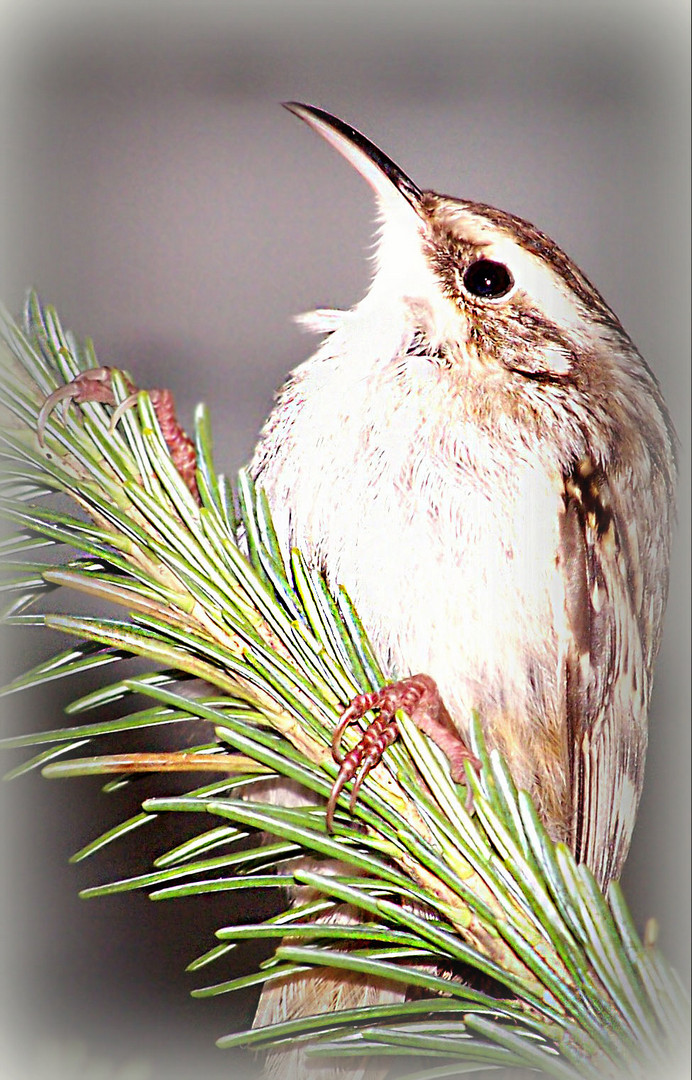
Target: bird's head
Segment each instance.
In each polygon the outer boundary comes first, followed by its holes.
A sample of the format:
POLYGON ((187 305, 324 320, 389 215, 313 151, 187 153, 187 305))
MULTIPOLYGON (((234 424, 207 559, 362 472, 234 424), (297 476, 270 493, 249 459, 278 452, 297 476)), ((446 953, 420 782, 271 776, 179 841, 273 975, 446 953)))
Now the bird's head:
POLYGON ((626 337, 612 312, 579 270, 552 240, 525 220, 489 206, 422 190, 384 153, 356 129, 323 110, 303 104, 287 103, 286 107, 320 134, 354 166, 375 191, 381 220, 381 233, 377 253, 377 270, 367 302, 378 305, 403 303, 424 325, 435 347, 443 347, 488 371, 509 370, 535 381, 562 383, 581 379, 584 357, 626 337))

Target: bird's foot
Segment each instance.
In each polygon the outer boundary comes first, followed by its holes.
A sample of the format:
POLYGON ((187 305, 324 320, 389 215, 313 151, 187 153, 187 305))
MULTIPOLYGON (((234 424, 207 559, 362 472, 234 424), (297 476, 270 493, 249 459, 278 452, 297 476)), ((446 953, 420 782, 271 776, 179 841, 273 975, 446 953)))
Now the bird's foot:
MULTIPOLYGON (((40 410, 37 423, 37 433, 40 446, 44 445, 45 426, 51 413, 61 401, 66 409, 70 403, 80 404, 88 402, 95 402, 115 407, 110 426, 114 429, 125 411, 136 402, 138 390, 125 376, 128 397, 117 405, 112 384, 113 368, 104 366, 81 372, 69 383, 60 387, 47 397, 40 410)), ((196 480, 196 452, 194 444, 177 420, 172 391, 155 389, 148 393, 174 464, 181 477, 195 499, 200 500, 196 480)))
MULTIPOLYGON (((72 380, 54 391, 45 399, 38 415, 37 430, 39 445, 44 446, 45 426, 51 414, 58 404, 62 402, 64 411, 72 401, 77 404, 93 402, 115 405, 115 399, 112 387, 113 368, 104 366, 81 372, 72 380)), ((126 379, 129 393, 133 392, 135 387, 126 379)))
POLYGON ((384 752, 400 735, 395 715, 399 709, 403 710, 417 727, 430 736, 443 751, 449 760, 452 777, 458 784, 466 780, 464 762, 469 760, 476 769, 480 768, 480 762, 465 744, 454 726, 434 680, 428 675, 420 674, 396 682, 374 692, 361 694, 354 698, 341 716, 332 736, 332 754, 340 769, 331 791, 326 810, 326 827, 331 832, 336 804, 343 787, 355 777, 348 808, 353 812, 361 785, 371 770, 381 759, 384 752), (340 745, 346 727, 375 708, 380 713, 366 729, 357 745, 345 755, 341 754, 340 745))

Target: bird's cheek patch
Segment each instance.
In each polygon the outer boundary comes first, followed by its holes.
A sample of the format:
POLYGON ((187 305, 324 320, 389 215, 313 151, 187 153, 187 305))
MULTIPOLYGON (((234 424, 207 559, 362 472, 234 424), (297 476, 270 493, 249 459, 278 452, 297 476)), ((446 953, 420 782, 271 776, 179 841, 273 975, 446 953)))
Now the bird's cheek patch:
POLYGON ((569 350, 557 344, 552 344, 544 347, 541 351, 541 365, 547 373, 558 375, 569 375, 572 369, 573 355, 569 350))
POLYGON ((571 351, 556 344, 535 348, 526 348, 522 351, 517 350, 513 353, 500 353, 499 358, 506 368, 530 379, 561 384, 569 380, 572 371, 573 357, 571 351))

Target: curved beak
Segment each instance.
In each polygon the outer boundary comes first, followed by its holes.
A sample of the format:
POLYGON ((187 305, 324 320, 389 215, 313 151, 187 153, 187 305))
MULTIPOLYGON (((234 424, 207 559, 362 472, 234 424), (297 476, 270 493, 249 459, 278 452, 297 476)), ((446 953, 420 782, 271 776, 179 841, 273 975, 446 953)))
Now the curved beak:
POLYGON ((396 164, 366 137, 345 122, 317 107, 294 102, 284 102, 284 107, 308 124, 342 155, 370 185, 383 205, 391 204, 395 193, 403 197, 418 214, 421 210, 422 192, 396 164))

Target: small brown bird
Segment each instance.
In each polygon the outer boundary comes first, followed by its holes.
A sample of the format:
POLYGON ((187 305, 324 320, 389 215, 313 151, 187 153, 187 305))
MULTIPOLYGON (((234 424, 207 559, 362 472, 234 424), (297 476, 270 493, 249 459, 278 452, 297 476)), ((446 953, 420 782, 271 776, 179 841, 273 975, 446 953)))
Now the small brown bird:
MULTIPOLYGON (((317 311, 303 322, 324 336, 319 350, 292 374, 262 432, 251 470, 269 498, 278 535, 286 551, 295 544, 334 586, 345 585, 393 686, 373 703, 384 706, 377 730, 343 766, 336 790, 397 735, 389 720, 398 704, 447 752, 455 779, 461 773, 471 712, 480 715, 487 743, 503 751, 517 785, 529 791, 552 837, 566 842, 603 885, 620 874, 628 849, 642 786, 651 680, 665 606, 675 477, 674 434, 657 382, 613 313, 582 273, 548 237, 519 217, 486 206, 421 190, 367 138, 321 109, 292 103, 287 106, 347 158, 375 190, 381 222, 376 271, 370 290, 352 311, 317 311)), ((255 1026, 400 996, 395 989, 321 970, 266 985, 258 1007, 255 1026)), ((331 1079, 340 1073, 310 1065, 298 1048, 268 1055, 267 1080, 331 1079)), ((280 786, 267 795, 279 803, 298 794, 280 786)))
MULTIPOLYGON (((294 544, 333 584, 346 586, 393 686, 347 711, 346 717, 380 705, 379 726, 344 763, 337 789, 368 766, 397 733, 392 715, 399 704, 447 752, 454 777, 461 777, 471 713, 478 712, 488 744, 504 753, 517 785, 530 793, 551 836, 567 843, 603 886, 619 876, 627 853, 642 785, 652 676, 665 604, 675 480, 674 434, 657 382, 609 307, 576 266, 546 235, 524 220, 492 207, 421 190, 365 136, 319 108, 291 103, 287 106, 347 158, 375 190, 381 222, 376 274, 367 296, 351 311, 318 311, 302 320, 325 339, 316 353, 292 374, 263 430, 250 469, 270 500, 277 534, 286 554, 294 544)), ((397 989, 318 969, 268 984, 259 1003, 256 1025, 398 997, 397 989)), ((288 1080, 335 1075, 309 1066, 299 1050, 270 1054, 265 1075, 288 1080)), ((194 450, 179 429, 166 397, 161 426, 183 473, 194 472, 194 450)), ((107 393, 108 373, 52 394, 43 409, 41 428, 59 396, 85 400, 107 393)), ((303 798, 290 784, 272 783, 265 797, 279 803, 303 798)), ((349 920, 348 908, 331 917, 349 920)))
POLYGON ((576 266, 547 236, 514 214, 420 189, 365 136, 319 108, 292 103, 287 106, 348 159, 375 190, 381 221, 376 273, 367 296, 351 311, 318 311, 302 320, 325 338, 318 351, 292 374, 263 430, 251 470, 269 497, 280 542, 300 548, 311 564, 348 590, 387 672, 409 699, 411 717, 447 751, 454 772, 460 772, 471 711, 479 713, 488 743, 504 753, 518 786, 530 792, 552 837, 567 842, 603 885, 619 875, 627 853, 641 791, 647 736, 647 711, 666 595, 675 474, 674 434, 657 382, 609 307, 576 266))

